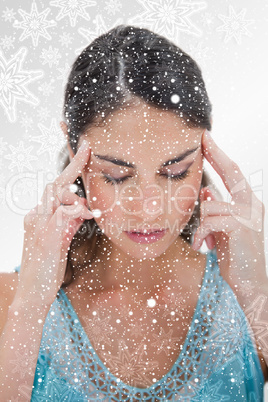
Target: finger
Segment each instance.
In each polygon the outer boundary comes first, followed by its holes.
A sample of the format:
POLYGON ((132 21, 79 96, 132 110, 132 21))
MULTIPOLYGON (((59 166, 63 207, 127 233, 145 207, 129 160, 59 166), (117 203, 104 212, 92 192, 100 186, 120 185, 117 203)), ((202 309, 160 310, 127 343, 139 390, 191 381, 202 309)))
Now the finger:
POLYGON ((216 232, 222 232, 228 234, 237 229, 239 229, 239 224, 236 218, 237 217, 225 216, 222 217, 214 216, 204 218, 203 222, 198 228, 194 236, 194 241, 192 247, 197 251, 201 246, 206 237, 211 233, 216 232))
POLYGON ((207 130, 206 130, 202 137, 203 154, 215 170, 220 176, 226 188, 232 196, 234 200, 243 203, 249 203, 251 199, 252 190, 249 184, 245 178, 237 164, 234 162, 217 146, 207 130))
POLYGON ((209 249, 213 249, 216 245, 216 240, 213 234, 211 232, 205 239, 207 246, 209 249))
POLYGON ((56 211, 51 218, 46 228, 47 233, 53 233, 57 240, 62 239, 66 232, 64 232, 73 226, 83 222, 85 220, 94 219, 93 214, 84 206, 78 211, 74 211, 71 206, 61 205, 56 211))
POLYGON ((86 198, 80 196, 74 193, 78 191, 78 187, 75 183, 71 185, 65 186, 64 188, 60 187, 57 188, 56 197, 57 201, 56 205, 57 207, 62 204, 66 205, 70 205, 79 202, 77 203, 82 203, 87 206, 87 202, 86 198), (58 204, 59 201, 60 204, 58 204))
POLYGON ((82 172, 83 167, 85 166, 90 159, 91 153, 91 149, 88 141, 84 140, 73 158, 70 163, 56 179, 54 182, 55 185, 64 187, 64 186, 69 184, 73 184, 76 179, 82 172))
POLYGON ((211 189, 207 186, 208 187, 203 187, 200 191, 199 200, 200 198, 200 207, 203 201, 204 202, 206 200, 210 201, 211 200, 215 200, 217 199, 215 194, 211 191, 211 189))
POLYGON ((213 195, 210 188, 205 188, 205 195, 202 195, 202 202, 200 202, 200 218, 201 222, 207 216, 232 216, 240 225, 256 231, 260 231, 262 229, 263 221, 261 202, 255 197, 252 198, 252 203, 248 205, 236 203, 232 200, 230 203, 218 201, 213 201, 213 195), (208 199, 203 199, 206 197, 208 199))
POLYGON ((41 224, 43 224, 49 220, 56 210, 61 204, 69 205, 74 204, 74 205, 81 204, 87 205, 86 198, 80 197, 72 191, 68 190, 69 184, 66 189, 59 186, 57 188, 53 182, 47 184, 41 200, 40 205, 38 205, 38 218, 41 224))
POLYGON ((206 200, 201 203, 200 207, 201 211, 201 217, 203 218, 207 216, 211 216, 218 215, 216 216, 236 215, 247 216, 248 214, 248 206, 243 205, 239 204, 234 204, 218 201, 212 201, 206 200))
MULTIPOLYGON (((201 223, 205 215, 203 207, 205 201, 208 202, 211 200, 216 200, 216 196, 211 190, 209 187, 204 187, 202 190, 200 197, 201 204, 200 207, 200 213, 201 223)), ((213 234, 210 233, 205 239, 208 249, 212 249, 214 248, 216 244, 216 240, 213 234)))

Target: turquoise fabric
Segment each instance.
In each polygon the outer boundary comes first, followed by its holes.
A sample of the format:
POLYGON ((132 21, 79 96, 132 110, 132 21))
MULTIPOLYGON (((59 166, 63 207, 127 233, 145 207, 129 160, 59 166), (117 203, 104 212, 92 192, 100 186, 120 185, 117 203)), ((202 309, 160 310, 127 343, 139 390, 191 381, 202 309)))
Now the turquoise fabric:
MULTIPOLYGON (((63 288, 60 289, 50 309, 45 321, 36 369, 31 401, 67 401, 71 402, 100 401, 180 401, 242 401, 263 401, 264 379, 252 332, 244 313, 230 287, 221 277, 215 250, 207 252, 207 264, 197 305, 183 348, 170 371, 158 381, 148 388, 137 388, 123 383, 109 371, 97 355, 80 322, 63 288)), ((14 269, 19 272, 20 265, 14 269)))

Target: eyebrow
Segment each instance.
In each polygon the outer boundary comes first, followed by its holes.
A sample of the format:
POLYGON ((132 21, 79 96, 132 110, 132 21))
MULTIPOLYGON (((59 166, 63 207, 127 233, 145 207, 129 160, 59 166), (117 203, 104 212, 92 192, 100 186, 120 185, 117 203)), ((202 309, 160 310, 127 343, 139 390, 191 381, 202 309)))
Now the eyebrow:
MULTIPOLYGON (((136 165, 126 161, 117 158, 109 155, 104 155, 94 154, 94 156, 102 160, 104 160, 112 163, 116 165, 127 167, 135 169, 137 168, 136 165)), ((191 154, 195 152, 199 147, 196 147, 196 148, 188 150, 174 158, 171 159, 165 162, 161 165, 161 168, 166 166, 169 165, 169 166, 173 164, 181 161, 191 154)))

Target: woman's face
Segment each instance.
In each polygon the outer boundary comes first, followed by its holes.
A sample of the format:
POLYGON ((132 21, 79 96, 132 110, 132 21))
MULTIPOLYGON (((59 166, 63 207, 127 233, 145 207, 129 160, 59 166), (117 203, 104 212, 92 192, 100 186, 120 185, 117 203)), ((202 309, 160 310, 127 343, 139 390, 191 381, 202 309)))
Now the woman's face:
POLYGON ((110 241, 124 252, 135 258, 150 258, 160 256, 176 239, 191 217, 194 207, 199 195, 202 173, 201 135, 204 129, 189 129, 181 119, 170 111, 163 111, 149 106, 141 101, 138 106, 123 108, 107 118, 104 126, 91 128, 86 135, 91 147, 91 159, 82 173, 90 211, 99 210, 101 215, 95 217, 97 224, 110 241), (143 235, 127 233, 132 231, 145 232, 146 228, 150 231, 165 229, 164 235, 143 235))

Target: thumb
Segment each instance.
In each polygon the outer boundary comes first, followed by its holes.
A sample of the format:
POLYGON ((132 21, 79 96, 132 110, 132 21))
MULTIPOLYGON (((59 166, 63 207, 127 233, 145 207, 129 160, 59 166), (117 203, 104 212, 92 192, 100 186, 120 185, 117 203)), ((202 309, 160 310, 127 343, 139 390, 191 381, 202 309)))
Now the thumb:
MULTIPOLYGON (((216 200, 216 197, 209 187, 205 187, 201 189, 200 194, 200 202, 202 202, 206 200, 216 200)), ((208 249, 213 249, 216 245, 216 241, 215 236, 211 233, 209 233, 207 237, 205 239, 208 249)), ((202 215, 201 218, 202 220, 202 215)))

